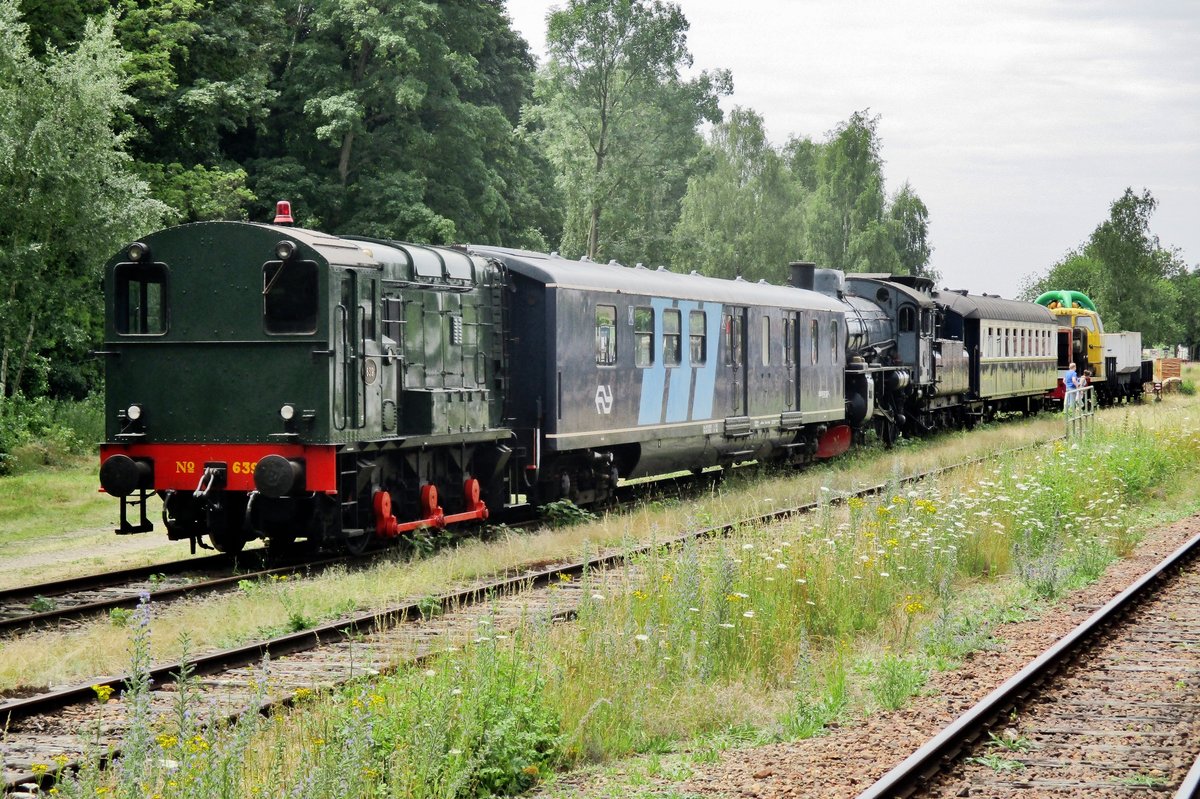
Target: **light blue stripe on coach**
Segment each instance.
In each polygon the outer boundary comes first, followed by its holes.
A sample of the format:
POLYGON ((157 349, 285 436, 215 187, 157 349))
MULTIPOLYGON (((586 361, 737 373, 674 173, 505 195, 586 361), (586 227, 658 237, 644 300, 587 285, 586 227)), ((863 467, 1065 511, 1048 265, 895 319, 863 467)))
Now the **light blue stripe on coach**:
POLYGON ((670 378, 668 389, 666 416, 666 423, 688 421, 691 402, 692 371, 690 360, 689 312, 698 308, 698 303, 691 301, 680 301, 677 307, 680 313, 680 352, 681 362, 679 366, 669 370, 670 378))
POLYGON ((666 386, 666 369, 662 359, 662 311, 670 305, 670 300, 659 298, 651 299, 651 306, 654 312, 654 329, 652 343, 652 365, 642 370, 642 379, 638 423, 642 425, 662 423, 663 410, 663 396, 666 386))
POLYGON ((695 370, 695 383, 691 419, 698 420, 711 418, 714 401, 715 386, 720 354, 722 305, 718 303, 700 303, 700 309, 706 311, 706 363, 695 370))

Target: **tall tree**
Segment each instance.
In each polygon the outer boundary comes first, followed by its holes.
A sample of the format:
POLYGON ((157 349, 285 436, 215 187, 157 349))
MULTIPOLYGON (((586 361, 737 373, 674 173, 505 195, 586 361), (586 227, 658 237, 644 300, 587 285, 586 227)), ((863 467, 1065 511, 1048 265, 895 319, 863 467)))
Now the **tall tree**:
POLYGON ((684 268, 694 268, 705 274, 732 278, 737 275, 756 280, 762 278, 775 282, 783 279, 787 262, 795 258, 803 242, 802 186, 792 176, 782 155, 769 144, 762 117, 750 109, 735 108, 724 122, 714 126, 704 155, 711 165, 690 179, 675 232, 675 263, 684 268))
POLYGON ((809 255, 823 265, 850 271, 871 268, 877 271, 891 271, 899 264, 893 250, 888 254, 887 263, 871 263, 870 257, 880 258, 882 242, 890 238, 879 227, 885 204, 880 143, 877 131, 880 118, 860 110, 832 131, 816 165, 817 189, 810 197, 807 210, 809 255))
POLYGON ((512 30, 500 0, 447 0, 436 4, 414 0, 316 0, 288 12, 292 41, 281 61, 277 85, 281 95, 258 141, 260 157, 251 161, 251 186, 259 196, 292 198, 305 223, 340 231, 441 243, 463 238, 519 246, 544 244, 543 232, 558 235, 552 205, 539 199, 549 185, 549 171, 518 127, 520 108, 532 92, 533 61, 526 44, 512 30))
POLYGON ((732 91, 729 71, 704 72, 687 81, 680 74, 693 63, 686 42, 688 23, 677 5, 656 0, 568 0, 567 5, 549 16, 547 42, 550 58, 538 81, 536 118, 544 128, 543 141, 559 172, 559 181, 567 205, 563 248, 596 259, 604 248, 613 256, 629 258, 639 251, 650 257, 665 255, 686 182, 688 163, 703 144, 695 130, 700 121, 719 121, 718 97, 732 91), (604 231, 607 219, 613 230, 604 231))
POLYGON ((891 242, 897 254, 902 272, 909 274, 930 277, 936 281, 940 276, 928 266, 933 249, 929 240, 928 222, 929 212, 925 204, 906 181, 889 203, 887 218, 891 231, 891 242))
POLYGON ((124 73, 125 57, 115 38, 112 19, 88 22, 76 47, 69 51, 48 50, 43 64, 33 57, 15 0, 0 0, 0 187, 0 271, 7 279, 0 300, 0 401, 13 390, 38 351, 87 327, 87 314, 96 307, 96 286, 102 257, 136 234, 157 224, 166 207, 148 198, 148 187, 133 175, 132 163, 113 127, 117 116, 130 105, 124 73))
POLYGON ((1023 294, 1031 298, 1044 291, 1055 289, 1072 289, 1087 293, 1097 305, 1108 330, 1124 329, 1141 331, 1147 343, 1172 344, 1185 334, 1187 325, 1181 322, 1181 303, 1187 288, 1186 269, 1177 251, 1163 247, 1150 229, 1150 221, 1158 202, 1148 189, 1138 193, 1129 187, 1110 206, 1109 217, 1096 227, 1082 247, 1070 253, 1050 269, 1047 275, 1028 286, 1023 294))

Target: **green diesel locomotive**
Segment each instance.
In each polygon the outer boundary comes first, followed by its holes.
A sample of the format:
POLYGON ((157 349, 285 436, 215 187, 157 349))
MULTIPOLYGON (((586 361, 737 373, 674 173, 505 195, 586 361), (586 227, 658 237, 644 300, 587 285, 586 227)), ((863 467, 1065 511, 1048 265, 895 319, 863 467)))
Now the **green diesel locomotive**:
POLYGON ((101 485, 121 500, 120 533, 150 530, 145 501, 155 491, 163 498, 163 518, 170 536, 232 553, 260 535, 279 545, 299 537, 356 550, 375 539, 422 527, 486 517, 489 498, 480 487, 504 484, 495 477, 507 467, 510 431, 502 426, 501 387, 505 356, 500 327, 502 282, 493 264, 463 251, 375 240, 339 238, 279 225, 211 221, 159 231, 125 248, 104 269, 107 438, 101 450, 101 485))

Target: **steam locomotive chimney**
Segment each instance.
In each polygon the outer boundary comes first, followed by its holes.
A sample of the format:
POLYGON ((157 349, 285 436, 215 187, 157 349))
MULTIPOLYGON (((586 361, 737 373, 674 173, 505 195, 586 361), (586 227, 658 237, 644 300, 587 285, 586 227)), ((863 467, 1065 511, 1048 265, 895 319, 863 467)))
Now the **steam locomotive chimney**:
POLYGON ((798 261, 789 263, 790 275, 788 282, 791 286, 802 289, 810 290, 814 290, 814 283, 816 264, 812 262, 798 261))

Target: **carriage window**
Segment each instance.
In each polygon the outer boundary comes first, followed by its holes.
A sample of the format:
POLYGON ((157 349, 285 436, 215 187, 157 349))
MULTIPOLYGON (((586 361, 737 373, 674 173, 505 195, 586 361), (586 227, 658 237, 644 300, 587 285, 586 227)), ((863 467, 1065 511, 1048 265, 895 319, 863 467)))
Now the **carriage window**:
POLYGON ((665 366, 678 366, 681 362, 681 311, 672 309, 668 309, 663 311, 663 358, 665 366))
POLYGON ((790 366, 794 364, 795 353, 794 346, 795 324, 793 319, 789 318, 784 318, 784 334, 783 338, 784 350, 784 360, 785 364, 790 366))
POLYGON ((707 357, 707 335, 706 312, 702 311, 690 311, 689 318, 690 361, 692 365, 702 365, 706 363, 707 357))
POLYGON ((637 307, 634 311, 635 359, 635 365, 639 367, 648 367, 653 363, 654 313, 653 308, 637 307))
POLYGON ((1003 355, 1006 357, 1010 355, 1011 338, 1009 329, 1005 328, 1003 332, 1004 348, 1003 355))
POLYGON ((900 332, 912 332, 915 328, 915 309, 911 306, 907 306, 900 307, 899 316, 899 328, 900 332))
POLYGON ((761 353, 761 361, 763 366, 770 366, 770 318, 765 315, 762 318, 761 353))
POLYGON ((126 335, 161 335, 167 331, 167 269, 163 263, 123 263, 117 265, 114 273, 115 283, 115 325, 118 333, 126 335))
POLYGON ((837 320, 832 320, 830 324, 831 352, 832 362, 837 363, 839 358, 838 333, 838 324, 837 320))
POLYGON ((723 334, 725 350, 725 365, 740 365, 742 361, 743 338, 742 317, 735 318, 729 314, 724 314, 723 319, 723 334))
POLYGON ((317 324, 318 289, 318 267, 314 261, 270 261, 263 266, 263 290, 264 328, 268 334, 306 334, 316 332, 317 324))
POLYGON ((819 325, 818 321, 814 319, 811 323, 810 331, 811 335, 811 350, 810 359, 812 364, 817 364, 819 356, 819 325))
POLYGON ((612 365, 616 363, 617 357, 616 326, 616 310, 614 306, 606 305, 597 305, 595 323, 596 361, 597 365, 612 365))

